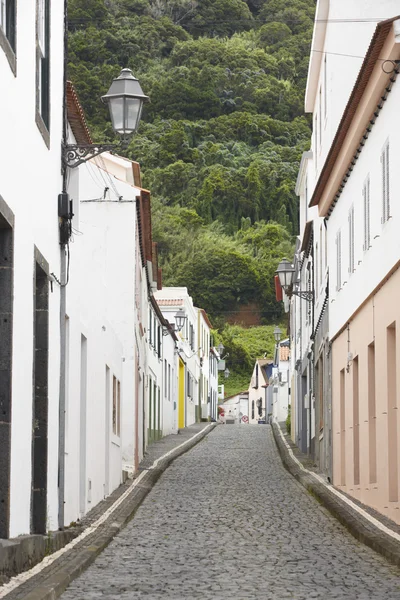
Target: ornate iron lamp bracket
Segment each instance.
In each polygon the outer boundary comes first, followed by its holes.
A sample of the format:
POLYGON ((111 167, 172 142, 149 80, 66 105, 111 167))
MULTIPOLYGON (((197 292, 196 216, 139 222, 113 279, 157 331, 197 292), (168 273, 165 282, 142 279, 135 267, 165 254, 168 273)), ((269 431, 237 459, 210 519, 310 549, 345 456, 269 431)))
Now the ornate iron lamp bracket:
POLYGON ((105 152, 110 152, 122 146, 119 144, 75 144, 62 146, 62 157, 64 165, 70 168, 75 168, 93 158, 105 152))
POLYGON ((302 291, 298 290, 300 291, 293 291, 292 290, 291 295, 294 295, 306 300, 306 301, 311 302, 314 300, 314 292, 312 291, 302 291))

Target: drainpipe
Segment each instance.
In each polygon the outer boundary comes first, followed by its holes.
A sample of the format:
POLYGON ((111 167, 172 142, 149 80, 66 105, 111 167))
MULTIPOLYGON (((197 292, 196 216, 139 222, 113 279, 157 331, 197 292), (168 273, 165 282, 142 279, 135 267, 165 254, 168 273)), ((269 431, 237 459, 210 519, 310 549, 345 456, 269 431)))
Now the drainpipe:
MULTIPOLYGON (((67 275, 66 254, 66 244, 60 244, 60 279, 61 283, 60 288, 60 370, 59 393, 59 423, 58 468, 58 526, 60 530, 64 529, 65 479, 65 438, 66 372, 66 279, 67 275)), ((65 146, 67 140, 67 114, 66 107, 67 75, 68 22, 67 11, 67 0, 64 0, 64 57, 63 80, 63 124, 62 141, 65 146)), ((66 194, 67 182, 67 167, 62 163, 62 191, 66 194)))

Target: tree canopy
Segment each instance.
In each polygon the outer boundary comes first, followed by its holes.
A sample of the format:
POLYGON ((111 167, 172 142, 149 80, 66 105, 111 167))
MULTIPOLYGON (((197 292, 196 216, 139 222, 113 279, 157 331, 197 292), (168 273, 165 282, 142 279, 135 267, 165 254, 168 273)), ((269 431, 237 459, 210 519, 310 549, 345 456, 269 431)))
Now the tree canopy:
POLYGON ((298 205, 294 190, 301 153, 309 148, 310 122, 302 112, 316 0, 184 0, 74 0, 68 0, 69 31, 68 70, 85 110, 93 138, 98 142, 115 140, 107 112, 100 99, 122 67, 131 67, 152 102, 145 107, 139 131, 129 145, 127 156, 141 163, 143 186, 152 191, 154 239, 158 241, 164 285, 187 285, 197 305, 204 307, 223 330, 225 314, 251 300, 257 302, 262 320, 266 325, 282 319, 282 308, 274 299, 273 274, 281 257, 290 254, 298 227, 298 205))

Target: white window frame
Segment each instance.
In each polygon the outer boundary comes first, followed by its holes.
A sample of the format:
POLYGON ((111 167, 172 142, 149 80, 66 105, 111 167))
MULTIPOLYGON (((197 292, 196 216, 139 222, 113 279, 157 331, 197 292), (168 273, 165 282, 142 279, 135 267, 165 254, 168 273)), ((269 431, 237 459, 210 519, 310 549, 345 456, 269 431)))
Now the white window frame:
POLYGON ((390 165, 389 142, 389 138, 385 143, 381 153, 381 167, 382 189, 382 212, 381 221, 383 225, 391 218, 390 211, 390 165))

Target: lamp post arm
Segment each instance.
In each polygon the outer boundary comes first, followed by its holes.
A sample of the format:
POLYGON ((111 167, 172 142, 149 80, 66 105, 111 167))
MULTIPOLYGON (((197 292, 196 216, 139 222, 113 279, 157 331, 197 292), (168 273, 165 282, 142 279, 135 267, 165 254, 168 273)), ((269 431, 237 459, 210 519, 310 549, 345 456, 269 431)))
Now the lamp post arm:
POLYGON ((93 158, 105 152, 109 152, 121 148, 123 144, 62 144, 62 161, 65 166, 71 168, 75 168, 93 158))
POLYGON ((299 290, 297 291, 292 291, 291 294, 299 297, 309 302, 313 302, 314 298, 314 293, 311 289, 311 291, 303 291, 299 290))

